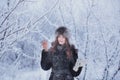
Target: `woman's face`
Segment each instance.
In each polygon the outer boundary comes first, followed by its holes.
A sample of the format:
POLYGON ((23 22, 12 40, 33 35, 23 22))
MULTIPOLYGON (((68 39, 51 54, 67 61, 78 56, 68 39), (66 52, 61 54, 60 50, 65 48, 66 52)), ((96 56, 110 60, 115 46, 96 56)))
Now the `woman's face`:
POLYGON ((64 36, 63 35, 59 35, 58 38, 58 43, 62 45, 65 44, 66 40, 64 36))

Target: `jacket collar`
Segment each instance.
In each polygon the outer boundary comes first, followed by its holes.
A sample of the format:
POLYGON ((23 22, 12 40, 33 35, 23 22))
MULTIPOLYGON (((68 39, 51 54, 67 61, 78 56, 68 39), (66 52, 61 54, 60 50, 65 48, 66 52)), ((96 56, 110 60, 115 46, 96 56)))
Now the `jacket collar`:
POLYGON ((62 51, 66 50, 66 46, 64 45, 59 45, 61 44, 57 45, 57 50, 62 51))

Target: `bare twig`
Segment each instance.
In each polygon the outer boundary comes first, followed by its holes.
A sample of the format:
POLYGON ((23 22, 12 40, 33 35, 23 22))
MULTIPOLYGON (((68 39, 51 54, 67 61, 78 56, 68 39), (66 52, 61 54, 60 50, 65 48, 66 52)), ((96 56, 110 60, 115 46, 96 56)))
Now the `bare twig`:
POLYGON ((20 3, 24 1, 25 0, 19 0, 19 1, 16 5, 9 13, 2 22, 1 21, 0 28, 2 27, 2 26, 8 18, 14 11, 18 6, 20 3))
POLYGON ((60 0, 56 0, 56 2, 51 9, 50 9, 43 15, 34 22, 33 21, 33 25, 34 25, 38 22, 43 18, 45 17, 43 16, 45 16, 54 9, 57 5, 59 1, 60 0))
POLYGON ((118 69, 116 70, 110 80, 114 80, 115 76, 117 75, 120 70, 120 60, 119 62, 118 69))

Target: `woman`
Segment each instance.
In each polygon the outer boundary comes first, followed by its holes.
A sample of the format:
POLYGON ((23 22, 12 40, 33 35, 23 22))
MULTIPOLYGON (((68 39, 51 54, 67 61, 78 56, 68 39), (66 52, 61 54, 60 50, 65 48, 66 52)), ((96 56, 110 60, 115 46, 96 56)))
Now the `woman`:
POLYGON ((60 27, 56 30, 55 34, 56 32, 56 39, 52 44, 51 48, 49 49, 48 50, 48 45, 46 41, 43 41, 42 45, 43 47, 41 61, 41 66, 43 70, 49 70, 51 68, 52 70, 49 80, 74 80, 74 77, 78 76, 80 73, 82 69, 82 67, 80 67, 79 66, 78 71, 74 71, 73 68, 75 64, 78 57, 77 51, 73 45, 70 45, 69 40, 68 41, 69 36, 68 31, 66 27, 60 27))

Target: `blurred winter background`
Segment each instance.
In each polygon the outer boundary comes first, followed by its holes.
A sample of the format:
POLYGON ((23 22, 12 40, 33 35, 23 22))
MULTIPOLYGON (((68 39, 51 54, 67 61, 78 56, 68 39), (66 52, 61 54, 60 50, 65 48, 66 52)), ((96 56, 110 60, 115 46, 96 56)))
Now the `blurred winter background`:
POLYGON ((40 63, 41 57, 41 52, 42 48, 40 44, 42 40, 47 40, 50 44, 54 39, 54 32, 57 27, 63 25, 69 28, 71 35, 70 41, 79 49, 79 58, 83 60, 86 64, 83 69, 81 73, 78 77, 74 78, 77 80, 120 80, 120 0, 0 0, 0 80, 48 80, 50 72, 50 69, 49 71, 45 71, 41 69, 40 63))

